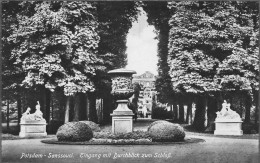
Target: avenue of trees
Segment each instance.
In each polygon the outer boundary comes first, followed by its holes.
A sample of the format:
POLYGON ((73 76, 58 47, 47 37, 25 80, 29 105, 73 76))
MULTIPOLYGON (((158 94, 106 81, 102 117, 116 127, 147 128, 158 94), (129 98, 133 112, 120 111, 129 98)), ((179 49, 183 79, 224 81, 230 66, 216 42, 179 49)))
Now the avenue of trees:
POLYGON ((64 117, 59 117, 66 121, 91 120, 97 123, 96 107, 96 98, 104 98, 104 116, 104 120, 109 120, 109 111, 114 109, 111 103, 110 90, 111 84, 106 72, 112 69, 124 67, 127 63, 126 56, 126 38, 128 31, 137 17, 138 10, 136 2, 43 2, 39 1, 35 2, 24 2, 13 1, 2 3, 3 9, 3 23, 2 27, 3 35, 2 41, 3 45, 2 57, 3 83, 2 99, 9 102, 17 102, 18 112, 19 119, 23 111, 28 107, 34 108, 38 99, 40 102, 41 108, 48 123, 50 119, 50 105, 53 105, 63 112, 64 117))
MULTIPOLYGON (((156 27, 159 41, 158 48, 158 54, 159 58, 158 69, 159 76, 156 82, 156 87, 159 94, 159 99, 165 102, 171 103, 175 108, 178 103, 180 110, 180 121, 184 120, 183 104, 188 105, 188 115, 191 110, 193 101, 196 104, 196 109, 194 125, 198 130, 205 130, 205 121, 211 122, 215 120, 216 115, 215 113, 221 109, 221 104, 224 99, 229 100, 232 104, 233 109, 237 111, 241 116, 243 112, 242 108, 245 108, 245 122, 249 123, 251 107, 258 108, 259 74, 259 44, 258 40, 259 36, 259 11, 257 2, 188 2, 144 2, 144 9, 148 14, 148 22, 156 27)), ((258 116, 255 112, 255 121, 258 116)))
MULTIPOLYGON (((196 109, 194 125, 198 130, 205 130, 205 120, 210 124, 216 117, 215 112, 221 109, 221 104, 225 98, 230 101, 232 108, 241 115, 245 113, 245 122, 250 122, 251 107, 258 108, 259 74, 259 6, 257 2, 204 2, 200 1, 176 2, 157 1, 145 2, 124 1, 118 2, 73 2, 9 1, 2 3, 3 10, 2 19, 2 82, 2 99, 7 104, 17 102, 19 120, 22 112, 28 107, 34 108, 36 101, 40 101, 42 111, 48 123, 54 111, 50 108, 56 108, 63 122, 85 120, 98 121, 96 106, 96 99, 103 99, 103 122, 107 124, 110 120, 110 114, 115 106, 110 94, 111 84, 107 71, 126 66, 127 62, 126 45, 126 36, 133 23, 137 18, 139 12, 138 7, 142 7, 148 16, 148 24, 154 25, 158 41, 158 77, 155 84, 159 102, 171 104, 174 110, 179 107, 180 121, 184 121, 184 116, 190 117, 184 114, 184 105, 188 106, 188 115, 191 111, 192 103, 196 103, 196 109)), ((257 109, 255 109, 255 121, 257 116, 257 109)))

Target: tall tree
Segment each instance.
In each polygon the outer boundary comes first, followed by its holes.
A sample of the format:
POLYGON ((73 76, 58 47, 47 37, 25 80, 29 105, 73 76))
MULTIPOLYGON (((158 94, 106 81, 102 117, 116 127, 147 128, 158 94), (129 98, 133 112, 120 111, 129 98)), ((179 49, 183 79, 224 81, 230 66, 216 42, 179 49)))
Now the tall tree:
POLYGON ((21 68, 21 65, 14 65, 15 59, 11 59, 11 53, 12 47, 16 45, 15 44, 8 41, 8 38, 12 33, 11 27, 18 23, 17 22, 16 13, 21 12, 21 7, 17 4, 20 2, 13 1, 11 2, 2 2, 2 10, 3 8, 2 17, 2 22, 1 26, 2 32, 2 59, 2 91, 1 89, 2 95, 2 100, 17 101, 18 117, 18 121, 20 121, 22 109, 21 104, 21 95, 22 89, 19 84, 23 80, 24 74, 21 68))
POLYGON ((96 7, 89 2, 20 2, 19 4, 24 10, 17 14, 18 24, 12 27, 13 33, 8 39, 13 43, 18 44, 12 51, 12 57, 16 60, 15 64, 20 64, 26 75, 22 83, 23 87, 30 87, 35 85, 43 90, 46 89, 54 91, 56 87, 62 87, 65 95, 68 96, 72 96, 79 92, 84 92, 94 91, 93 77, 95 74, 96 69, 101 68, 96 66, 97 63, 102 61, 96 56, 99 39, 97 32, 97 26, 96 7))
POLYGON ((214 96, 224 92, 232 93, 231 90, 236 90, 250 92, 254 86, 255 90, 258 82, 257 75, 259 72, 257 65, 259 61, 257 55, 253 52, 258 49, 252 45, 256 43, 256 36, 258 32, 257 24, 255 20, 258 14, 258 10, 256 7, 252 8, 253 5, 258 6, 256 2, 211 2, 194 1, 190 2, 169 2, 168 6, 172 13, 170 21, 169 53, 168 62, 170 66, 170 74, 172 79, 172 83, 175 90, 185 93, 192 93, 196 95, 198 99, 196 114, 202 118, 195 118, 198 129, 203 129, 203 123, 197 121, 203 121, 204 116, 198 114, 204 114, 205 108, 203 101, 205 97, 214 96))
POLYGON ((133 21, 137 20, 138 11, 138 4, 133 1, 110 2, 103 1, 97 2, 98 22, 99 22, 98 31, 100 38, 98 46, 98 56, 105 62, 101 63, 107 68, 97 72, 95 79, 95 84, 97 89, 96 96, 104 99, 104 122, 109 122, 111 117, 110 118, 110 113, 115 109, 114 106, 112 97, 110 93, 111 89, 111 83, 110 78, 107 74, 107 71, 118 68, 122 68, 126 66, 127 63, 126 44, 127 35, 129 30, 132 26, 133 21))
POLYGON ((168 103, 172 103, 174 97, 173 96, 172 92, 171 79, 168 73, 169 73, 169 67, 167 62, 168 54, 168 47, 169 33, 170 27, 168 22, 170 18, 170 11, 167 7, 167 3, 166 1, 162 2, 157 1, 153 2, 144 1, 142 5, 143 9, 147 12, 148 18, 148 23, 155 26, 158 41, 158 59, 159 57, 158 64, 158 76, 155 83, 155 86, 158 93, 158 100, 161 102, 168 103))

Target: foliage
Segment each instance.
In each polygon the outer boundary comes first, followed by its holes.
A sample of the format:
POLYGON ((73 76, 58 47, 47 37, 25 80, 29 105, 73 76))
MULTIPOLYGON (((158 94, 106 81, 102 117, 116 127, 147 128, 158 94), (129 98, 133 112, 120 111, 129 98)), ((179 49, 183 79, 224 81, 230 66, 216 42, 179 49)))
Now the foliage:
POLYGON ((155 83, 156 90, 158 93, 158 99, 159 101, 164 103, 169 102, 172 100, 172 93, 171 78, 168 73, 169 69, 168 62, 167 64, 168 48, 169 32, 170 28, 168 22, 170 17, 170 13, 168 8, 167 7, 167 3, 166 1, 162 2, 157 1, 153 2, 143 2, 142 6, 145 11, 146 11, 148 16, 148 20, 147 20, 150 25, 154 25, 154 26, 156 30, 157 37, 155 37, 159 40, 158 45, 158 76, 155 83))
POLYGON ((96 63, 101 62, 96 56, 99 39, 99 37, 96 31, 98 25, 96 15, 96 8, 90 2, 22 2, 18 4, 24 9, 30 8, 30 10, 26 12, 19 12, 17 15, 18 24, 12 26, 13 33, 7 40, 18 45, 12 51, 12 58, 16 60, 15 64, 20 65, 25 73, 26 75, 22 83, 25 86, 30 87, 36 85, 43 85, 52 91, 57 87, 63 87, 65 95, 72 95, 78 92, 86 92, 94 90, 93 82, 91 78, 95 75, 95 70, 101 68, 94 65, 96 63))
POLYGON ((69 122, 59 127, 59 128, 56 134, 58 141, 86 141, 90 140, 93 136, 93 133, 91 129, 87 124, 80 122, 69 122))
POLYGON ((259 64, 258 55, 258 49, 255 45, 258 41, 258 25, 256 19, 259 16, 257 7, 252 7, 258 3, 252 2, 194 2, 170 2, 168 6, 172 13, 169 23, 171 27, 169 41, 169 54, 168 61, 170 68, 169 72, 172 79, 173 88, 178 92, 200 94, 226 90, 247 90, 258 89, 258 77, 259 70, 257 65, 259 64))
POLYGON ((162 123, 170 123, 170 122, 163 120, 158 120, 154 122, 149 125, 147 131, 149 131, 151 127, 157 124, 162 123))
POLYGON ((168 142, 183 141, 185 136, 185 133, 183 127, 179 126, 181 125, 171 123, 166 121, 164 122, 157 122, 157 124, 155 120, 149 127, 148 134, 152 137, 152 141, 163 142, 168 142))
POLYGON ((153 107, 152 114, 152 118, 155 119, 171 119, 172 117, 172 115, 170 111, 167 111, 167 110, 166 106, 161 106, 155 103, 154 104, 155 106, 153 107))
POLYGON ((99 46, 99 54, 107 64, 106 63, 107 70, 109 70, 126 66, 126 38, 128 31, 132 26, 133 21, 137 20, 138 11, 136 2, 127 1, 117 2, 107 2, 98 2, 97 6, 98 10, 99 32, 100 39, 99 46))
POLYGON ((137 19, 138 10, 136 2, 131 1, 111 2, 102 1, 96 2, 97 10, 97 19, 99 23, 98 26, 98 33, 100 40, 98 46, 98 57, 103 60, 102 65, 106 68, 96 72, 97 74, 94 79, 94 81, 96 88, 97 96, 100 97, 106 96, 110 93, 111 89, 111 83, 110 78, 107 74, 107 71, 114 69, 119 68, 125 67, 127 63, 126 55, 126 38, 129 30, 132 26, 132 22, 137 19))
POLYGON ((150 137, 146 131, 132 131, 134 132, 125 133, 121 133, 113 134, 109 132, 95 132, 94 134, 94 138, 97 139, 125 139, 149 139, 150 137))
POLYGON ((90 121, 78 121, 88 125, 92 130, 92 131, 97 132, 101 130, 99 126, 99 125, 94 122, 90 121))
POLYGON ((21 66, 19 65, 14 65, 15 59, 11 59, 11 53, 12 47, 16 45, 15 44, 11 42, 8 41, 8 37, 12 34, 11 26, 12 26, 17 23, 16 14, 17 12, 21 11, 21 9, 18 4, 18 2, 13 1, 11 2, 2 2, 2 10, 3 8, 2 17, 2 25, 1 23, 2 31, 2 59, 2 83, 2 99, 15 99, 17 96, 20 89, 19 83, 23 80, 24 76, 23 72, 21 70, 21 66))

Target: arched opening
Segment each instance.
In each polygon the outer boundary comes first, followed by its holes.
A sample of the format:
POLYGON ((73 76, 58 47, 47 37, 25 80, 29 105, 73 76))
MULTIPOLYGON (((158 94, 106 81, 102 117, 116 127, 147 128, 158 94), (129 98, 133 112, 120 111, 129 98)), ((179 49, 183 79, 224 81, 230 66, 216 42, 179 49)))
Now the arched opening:
POLYGON ((154 26, 148 24, 147 19, 148 19, 147 14, 142 10, 144 9, 140 8, 140 12, 138 16, 138 20, 134 22, 133 21, 132 27, 129 31, 128 35, 127 36, 127 44, 126 42, 127 48, 126 52, 127 54, 127 64, 126 68, 129 69, 133 69, 137 71, 137 75, 140 75, 148 71, 154 74, 155 75, 157 75, 157 64, 158 60, 157 53, 157 48, 158 40, 156 39, 156 35, 154 26))

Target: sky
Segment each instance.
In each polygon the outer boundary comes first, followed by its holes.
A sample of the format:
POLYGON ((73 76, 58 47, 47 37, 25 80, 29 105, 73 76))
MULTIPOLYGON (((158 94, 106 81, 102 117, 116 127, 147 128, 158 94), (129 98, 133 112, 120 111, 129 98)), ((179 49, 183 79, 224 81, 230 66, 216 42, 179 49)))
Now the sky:
POLYGON ((157 64, 158 60, 157 53, 157 45, 158 41, 155 39, 156 35, 154 32, 154 26, 149 26, 147 20, 147 16, 145 12, 141 12, 143 13, 138 17, 138 21, 133 23, 132 27, 129 31, 127 38, 127 49, 126 51, 127 55, 128 63, 126 67, 128 69, 137 71, 137 75, 142 75, 145 71, 149 71, 156 75, 158 74, 157 71, 157 64))

